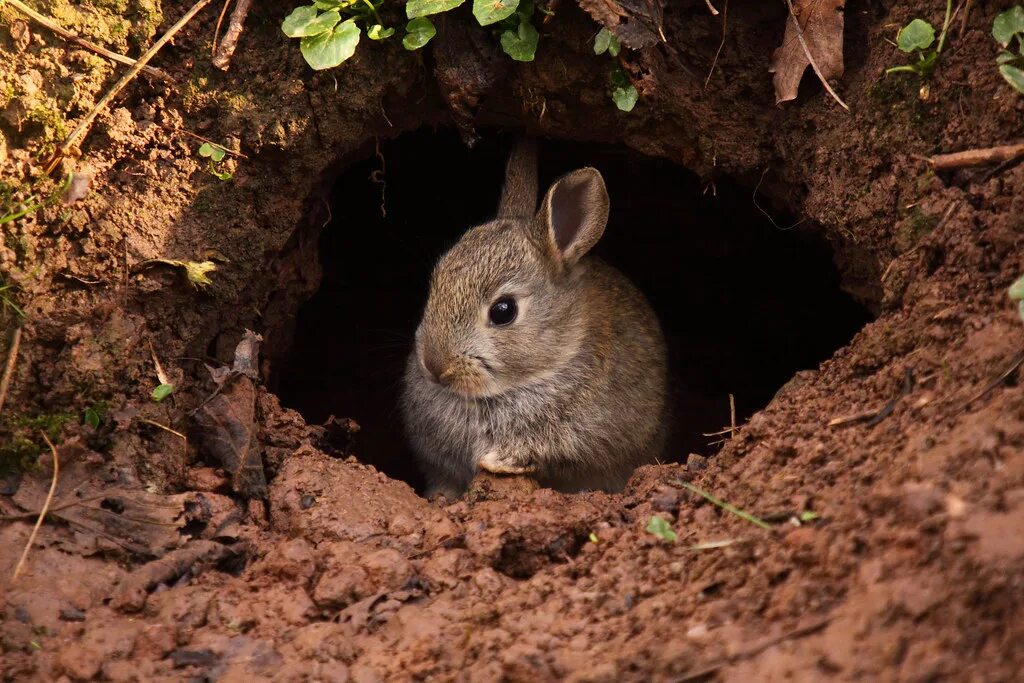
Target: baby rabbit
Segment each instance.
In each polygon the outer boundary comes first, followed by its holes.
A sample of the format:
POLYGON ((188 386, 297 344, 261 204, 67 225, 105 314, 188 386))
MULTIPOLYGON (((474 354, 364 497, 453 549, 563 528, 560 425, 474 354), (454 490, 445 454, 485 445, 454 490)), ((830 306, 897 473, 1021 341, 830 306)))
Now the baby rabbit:
POLYGON ((524 139, 510 157, 497 218, 468 231, 438 262, 432 274, 429 297, 405 371, 402 405, 407 434, 428 480, 427 495, 442 494, 452 500, 464 492, 478 467, 495 473, 530 474, 542 485, 568 492, 592 489, 620 490, 636 466, 655 460, 663 447, 666 397, 666 349, 658 320, 643 296, 623 274, 588 253, 605 231, 610 201, 600 172, 588 167, 566 174, 551 186, 537 212, 536 150, 532 142, 524 139))

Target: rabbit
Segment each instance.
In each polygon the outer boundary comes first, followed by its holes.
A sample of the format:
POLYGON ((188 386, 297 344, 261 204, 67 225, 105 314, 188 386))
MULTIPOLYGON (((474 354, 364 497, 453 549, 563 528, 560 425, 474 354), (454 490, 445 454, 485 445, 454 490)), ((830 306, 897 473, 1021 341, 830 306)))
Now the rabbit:
POLYGON ((437 263, 431 277, 429 295, 406 366, 401 403, 406 433, 427 480, 427 498, 440 494, 453 500, 465 492, 478 468, 500 474, 529 474, 541 485, 564 492, 621 490, 636 466, 654 461, 664 448, 667 386, 666 348, 659 321, 640 291, 622 274, 589 252, 603 234, 608 219, 609 199, 602 175, 591 166, 574 171, 554 181, 537 211, 536 143, 523 139, 510 156, 496 219, 470 229, 437 263))

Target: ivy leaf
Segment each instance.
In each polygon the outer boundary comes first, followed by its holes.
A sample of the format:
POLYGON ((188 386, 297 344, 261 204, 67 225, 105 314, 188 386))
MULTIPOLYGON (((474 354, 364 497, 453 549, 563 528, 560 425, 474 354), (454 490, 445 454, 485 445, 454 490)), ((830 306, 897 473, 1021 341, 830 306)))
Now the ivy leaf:
POLYGON ((652 516, 646 528, 646 531, 667 542, 676 542, 678 537, 676 533, 672 530, 670 524, 660 516, 652 516))
POLYGON ((626 112, 631 112, 639 98, 639 94, 626 75, 621 69, 617 69, 610 74, 610 80, 612 88, 611 97, 619 110, 626 112))
POLYGON ((282 23, 282 30, 288 37, 299 38, 318 35, 333 28, 341 19, 339 12, 335 10, 319 14, 315 5, 297 7, 282 23))
POLYGON ((198 150, 199 156, 209 158, 214 162, 219 162, 223 160, 227 151, 220 146, 209 143, 203 143, 198 150))
POLYGON ((431 15, 450 10, 463 4, 466 0, 409 0, 406 5, 407 18, 412 19, 431 15))
POLYGON ((429 18, 423 17, 419 17, 409 21, 406 27, 406 34, 403 38, 403 45, 405 49, 410 51, 419 49, 426 45, 436 34, 436 28, 429 18))
POLYGON ((524 19, 522 19, 516 31, 509 30, 502 33, 500 40, 501 45, 505 53, 509 55, 514 61, 529 62, 534 60, 539 38, 539 33, 531 23, 524 19))
POLYGON ((1024 94, 1024 70, 1012 64, 1004 64, 999 66, 999 72, 1008 83, 1021 94, 1024 94))
POLYGON ((599 55, 607 52, 613 57, 618 56, 621 50, 621 43, 611 32, 604 28, 602 28, 597 35, 595 39, 594 50, 595 54, 599 55))
POLYGON ((1018 5, 999 14, 993 22, 992 31, 992 35, 999 44, 1004 47, 1008 47, 1014 36, 1019 34, 1024 36, 1024 6, 1018 5))
POLYGON ((395 29, 391 27, 386 28, 379 24, 374 24, 367 29, 367 36, 373 40, 382 40, 390 37, 395 34, 395 29))
POLYGON ((174 390, 173 384, 163 383, 153 389, 151 396, 154 401, 160 402, 172 394, 174 390))
POLYGON ((514 14, 519 4, 519 0, 474 0, 473 13, 480 25, 484 26, 496 23, 505 19, 514 14))
POLYGON ((910 53, 916 50, 924 50, 931 46, 935 39, 935 31, 931 24, 918 18, 913 20, 900 30, 897 35, 897 45, 900 50, 906 53, 910 53))
POLYGON ((352 56, 359 42, 361 31, 354 21, 350 19, 329 30, 323 32, 317 35, 304 37, 300 44, 301 51, 308 64, 315 70, 321 70, 336 67, 352 56))

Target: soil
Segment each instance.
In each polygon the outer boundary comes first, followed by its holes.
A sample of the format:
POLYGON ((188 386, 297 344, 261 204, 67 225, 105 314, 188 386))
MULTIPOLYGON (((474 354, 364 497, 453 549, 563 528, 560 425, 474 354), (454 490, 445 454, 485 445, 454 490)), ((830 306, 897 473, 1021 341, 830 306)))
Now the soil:
MULTIPOLYGON (((941 23, 933 2, 851 2, 846 10, 846 72, 836 86, 852 111, 846 114, 808 75, 797 102, 776 108, 767 66, 786 26, 782 3, 738 3, 729 9, 724 45, 705 88, 723 29, 701 0, 668 3, 663 43, 623 54, 643 94, 633 113, 618 113, 606 94, 607 57, 592 54, 593 19, 567 2, 545 26, 535 63, 510 65, 462 10, 442 21, 430 49, 407 54, 396 41, 366 45, 341 69, 314 74, 278 29, 287 7, 254 7, 229 72, 209 66, 215 11, 211 6, 153 60, 173 82, 140 77, 110 106, 63 170, 88 181, 88 194, 75 201, 48 185, 30 186, 42 160, 121 71, 29 23, 28 41, 11 7, 0 8, 0 125, 4 207, 53 196, 42 208, 3 225, 0 357, 6 358, 14 326, 24 331, 0 422, 0 677, 15 680, 658 680, 1017 680, 1024 661, 1024 400, 1017 367, 1024 327, 1005 290, 1024 269, 1024 166, 934 174, 919 156, 1017 141, 1024 136, 1024 101, 998 75, 990 26, 1004 3, 973 3, 962 33, 958 19, 925 98, 913 77, 884 77, 884 69, 906 59, 885 41, 914 16, 941 23), (375 141, 426 127, 454 128, 466 140, 524 129, 545 139, 606 144, 682 166, 710 183, 746 187, 774 217, 792 216, 832 249, 839 286, 875 317, 819 366, 795 374, 713 454, 640 469, 622 494, 559 494, 522 479, 480 478, 458 502, 428 501, 373 466, 353 423, 342 419, 322 427, 283 405, 273 390, 296 347, 296 315, 322 283, 321 230, 357 231, 359 224, 330 201, 345 170, 375 155, 375 141), (244 489, 216 463, 194 412, 216 410, 213 394, 251 418, 230 436, 243 467, 263 463, 244 489), (54 475, 41 430, 56 439, 61 466, 54 502, 17 580, 10 580, 54 475), (155 258, 215 262, 211 287, 195 288, 172 266, 142 263, 155 258), (223 163, 232 180, 213 177, 192 133, 238 151, 223 163), (760 517, 767 530, 695 495, 683 481, 760 517), (262 335, 261 360, 233 356, 246 328, 262 335), (671 543, 645 530, 654 514, 669 522, 679 538, 671 543), (174 385, 173 395, 157 403, 150 394, 163 381, 174 385)), ((188 3, 96 3, 87 14, 54 0, 36 7, 111 49, 136 54, 186 10, 188 3), (131 31, 112 19, 131 16, 131 31)), ((459 168, 437 165, 459 192, 459 168)))

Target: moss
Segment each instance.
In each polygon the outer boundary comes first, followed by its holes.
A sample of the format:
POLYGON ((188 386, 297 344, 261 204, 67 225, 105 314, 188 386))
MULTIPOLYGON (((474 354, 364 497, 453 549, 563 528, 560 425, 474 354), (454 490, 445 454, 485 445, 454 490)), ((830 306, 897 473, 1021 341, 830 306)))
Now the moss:
POLYGON ((48 153, 62 140, 67 136, 68 130, 65 119, 61 113, 55 109, 44 104, 37 104, 28 110, 26 114, 26 120, 39 125, 42 129, 38 136, 41 140, 41 152, 48 153))
POLYGON ((38 457, 42 451, 41 447, 33 441, 20 436, 14 436, 0 446, 0 475, 5 475, 17 472, 24 472, 33 468, 36 464, 38 457))
POLYGON ((899 223, 894 240, 897 247, 901 252, 910 249, 918 242, 920 238, 929 233, 938 225, 939 216, 925 214, 920 207, 915 206, 906 218, 899 223))

